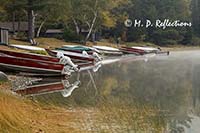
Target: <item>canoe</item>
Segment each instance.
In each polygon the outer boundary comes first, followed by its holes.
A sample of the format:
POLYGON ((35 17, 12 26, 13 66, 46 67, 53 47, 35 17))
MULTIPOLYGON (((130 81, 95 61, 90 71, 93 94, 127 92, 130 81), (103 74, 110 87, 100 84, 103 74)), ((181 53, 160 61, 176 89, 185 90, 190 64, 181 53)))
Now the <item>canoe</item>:
POLYGON ((81 46, 69 46, 65 45, 61 48, 63 48, 71 50, 74 50, 77 51, 75 50, 80 51, 92 51, 90 48, 81 46))
POLYGON ((121 47, 120 49, 123 53, 128 54, 142 55, 149 54, 153 54, 151 53, 158 54, 165 54, 169 55, 169 51, 163 51, 159 48, 147 47, 121 47))
POLYGON ((45 51, 45 49, 43 48, 38 47, 34 46, 20 45, 12 44, 9 46, 16 48, 25 50, 34 51, 45 51))
POLYGON ((54 50, 60 50, 67 51, 71 52, 78 53, 82 54, 83 52, 84 51, 85 51, 90 55, 94 54, 93 53, 93 51, 91 50, 83 50, 71 48, 61 47, 62 48, 57 48, 54 50))
POLYGON ((124 54, 128 54, 141 55, 145 54, 145 51, 140 49, 136 49, 128 47, 121 47, 120 49, 124 54))
POLYGON ((142 47, 136 46, 138 47, 135 46, 133 47, 131 47, 131 48, 139 50, 142 50, 148 53, 149 52, 157 52, 161 50, 159 48, 147 47, 142 47))
POLYGON ((72 52, 61 50, 52 50, 46 49, 47 53, 52 56, 55 57, 56 57, 57 53, 60 52, 61 52, 66 56, 70 57, 71 59, 74 63, 81 62, 93 62, 94 63, 95 62, 95 58, 90 55, 85 55, 78 53, 72 52))
POLYGON ((105 46, 94 46, 92 47, 98 50, 103 54, 110 55, 122 55, 123 54, 119 49, 111 47, 105 46))
POLYGON ((48 62, 39 60, 35 60, 23 58, 11 56, 4 54, 1 53, 0 56, 0 70, 5 71, 11 71, 20 72, 33 73, 49 75, 55 76, 56 75, 67 75, 68 73, 65 68, 65 66, 61 64, 57 64, 53 62, 48 62))
POLYGON ((146 54, 150 53, 161 54, 165 54, 169 55, 171 53, 168 51, 161 51, 163 50, 159 48, 147 47, 131 47, 134 49, 140 50, 144 50, 146 54))
POLYGON ((96 49, 92 47, 85 46, 75 45, 64 45, 60 48, 63 48, 65 50, 69 50, 70 52, 70 49, 73 53, 73 51, 76 52, 80 52, 78 53, 82 52, 81 53, 84 51, 85 51, 90 54, 92 54, 94 52, 98 53, 99 55, 100 53, 101 52, 96 49))
POLYGON ((63 80, 59 81, 51 83, 42 84, 30 86, 24 89, 14 91, 16 92, 16 93, 21 95, 24 96, 35 96, 47 94, 53 93, 57 93, 60 92, 63 96, 64 97, 69 97, 76 88, 78 88, 78 86, 80 83, 80 81, 77 81, 72 84, 70 84, 68 80, 63 80))
POLYGON ((35 60, 39 60, 49 62, 53 62, 58 63, 59 61, 59 59, 58 58, 42 55, 29 53, 25 53, 10 51, 4 50, 0 50, 0 54, 1 53, 11 56, 23 58, 35 60))

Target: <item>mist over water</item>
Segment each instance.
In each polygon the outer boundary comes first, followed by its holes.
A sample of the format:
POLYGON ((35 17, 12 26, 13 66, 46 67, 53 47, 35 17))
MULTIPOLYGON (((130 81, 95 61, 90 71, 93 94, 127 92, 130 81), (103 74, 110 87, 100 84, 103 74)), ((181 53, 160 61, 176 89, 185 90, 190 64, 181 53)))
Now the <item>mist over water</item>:
POLYGON ((200 51, 196 50, 197 51, 183 51, 173 52, 168 56, 160 55, 146 59, 147 58, 136 59, 135 57, 131 58, 124 58, 120 61, 111 64, 103 65, 98 72, 89 74, 87 71, 83 72, 78 75, 74 75, 68 80, 73 83, 78 78, 81 82, 79 88, 74 91, 71 96, 67 98, 63 98, 60 93, 49 94, 35 97, 38 100, 44 103, 57 105, 68 108, 70 107, 77 108, 95 108, 100 116, 92 118, 95 120, 90 125, 92 129, 100 131, 110 129, 114 131, 128 131, 161 132, 185 132, 194 133, 200 131, 198 124, 200 121, 200 51), (103 126, 99 127, 98 124, 103 126))

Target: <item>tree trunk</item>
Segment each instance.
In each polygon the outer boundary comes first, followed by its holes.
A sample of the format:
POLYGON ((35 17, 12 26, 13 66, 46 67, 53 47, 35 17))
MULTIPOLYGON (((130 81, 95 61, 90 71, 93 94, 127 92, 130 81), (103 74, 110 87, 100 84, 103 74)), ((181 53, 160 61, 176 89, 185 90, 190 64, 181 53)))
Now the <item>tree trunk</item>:
POLYGON ((34 12, 32 8, 33 4, 33 0, 28 0, 28 37, 29 41, 33 39, 34 39, 34 25, 35 21, 34 23, 35 19, 34 12))
POLYGON ((40 35, 41 30, 44 25, 46 21, 46 19, 43 21, 42 22, 39 27, 37 32, 36 37, 39 37, 40 35))
POLYGON ((81 34, 80 33, 80 29, 78 25, 78 24, 74 18, 73 19, 73 20, 76 30, 77 35, 81 34))
POLYGON ((12 24, 13 36, 15 35, 15 12, 13 12, 12 15, 12 24))
POLYGON ((200 17, 199 13, 200 9, 200 4, 199 0, 192 0, 192 16, 193 26, 195 33, 197 33, 200 37, 200 30, 199 32, 200 29, 200 25, 199 27, 200 23, 200 17))
POLYGON ((21 25, 21 20, 19 18, 18 24, 17 33, 20 33, 21 25))
POLYGON ((94 16, 90 29, 89 27, 89 31, 85 39, 85 44, 87 42, 93 30, 97 17, 97 11, 96 13, 95 11, 94 16))

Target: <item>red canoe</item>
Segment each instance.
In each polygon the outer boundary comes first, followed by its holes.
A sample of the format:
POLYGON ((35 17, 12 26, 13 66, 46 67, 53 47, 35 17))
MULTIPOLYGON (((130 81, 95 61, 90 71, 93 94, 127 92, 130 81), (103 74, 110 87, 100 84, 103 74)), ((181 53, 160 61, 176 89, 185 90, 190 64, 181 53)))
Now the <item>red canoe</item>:
POLYGON ((120 49, 123 53, 128 54, 142 55, 144 55, 146 52, 144 50, 138 49, 127 47, 121 47, 120 49))
POLYGON ((0 69, 4 71, 15 71, 20 72, 35 73, 40 74, 57 75, 65 75, 64 69, 64 65, 60 64, 56 64, 55 62, 48 62, 40 60, 33 60, 30 58, 23 58, 11 56, 3 54, 0 54, 0 69))
POLYGON ((55 57, 56 57, 57 52, 61 52, 66 56, 70 57, 71 59, 74 63, 81 62, 93 62, 94 63, 95 62, 95 58, 91 56, 84 55, 79 53, 70 52, 68 51, 56 50, 52 50, 46 49, 47 53, 52 56, 55 57))
POLYGON ((11 51, 4 50, 0 50, 0 54, 1 53, 15 57, 25 58, 35 60, 39 60, 47 62, 57 62, 55 63, 59 62, 59 59, 58 58, 42 55, 28 53, 24 53, 11 51))

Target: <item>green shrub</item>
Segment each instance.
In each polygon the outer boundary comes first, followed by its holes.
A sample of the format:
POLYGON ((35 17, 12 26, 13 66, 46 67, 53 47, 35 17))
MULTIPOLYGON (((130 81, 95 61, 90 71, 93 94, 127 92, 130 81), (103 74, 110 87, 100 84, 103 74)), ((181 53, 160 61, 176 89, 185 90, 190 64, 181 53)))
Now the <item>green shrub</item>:
POLYGON ((27 34, 24 32, 18 32, 17 34, 17 38, 25 40, 27 39, 27 34))
POLYGON ((200 47, 200 38, 198 37, 193 37, 192 40, 191 44, 194 45, 199 45, 200 47))
POLYGON ((74 42, 83 40, 83 37, 80 35, 78 35, 73 31, 71 29, 65 28, 64 30, 63 39, 68 42, 74 42))
POLYGON ((153 38, 153 40, 156 44, 161 45, 172 45, 177 44, 183 39, 183 35, 182 37, 177 30, 171 29, 169 30, 160 30, 154 31, 152 36, 153 38))

